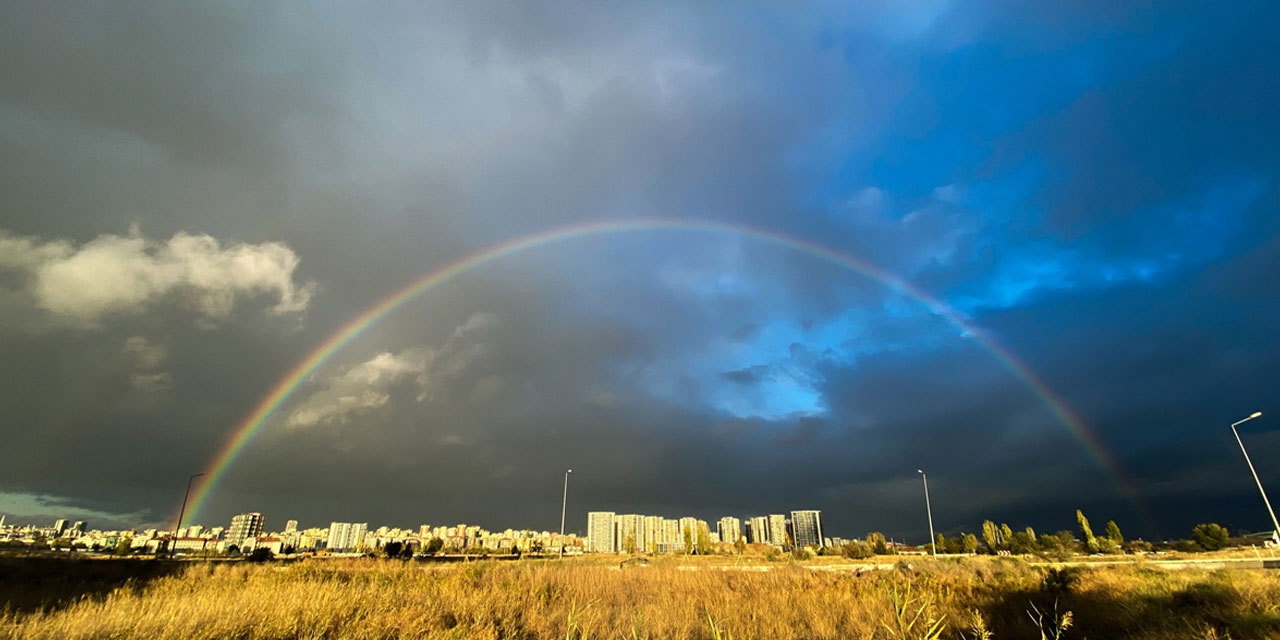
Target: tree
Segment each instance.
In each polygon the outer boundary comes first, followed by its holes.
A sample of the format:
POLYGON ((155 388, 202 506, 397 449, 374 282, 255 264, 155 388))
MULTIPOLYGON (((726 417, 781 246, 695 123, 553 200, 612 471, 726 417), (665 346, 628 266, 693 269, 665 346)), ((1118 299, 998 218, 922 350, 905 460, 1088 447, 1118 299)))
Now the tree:
POLYGON ((967 533, 962 536, 961 544, 963 553, 970 554, 976 553, 979 546, 977 536, 967 533))
POLYGON ((1030 540, 1034 541, 1038 539, 1036 533, 1032 527, 1027 526, 1024 531, 1030 540))
POLYGON ((739 536, 734 542, 734 546, 735 550, 738 555, 742 555, 746 547, 746 543, 743 537, 739 536))
POLYGON ((883 533, 877 532, 872 532, 867 534, 866 541, 871 547, 874 554, 881 555, 885 555, 889 554, 889 550, 886 538, 883 533))
POLYGON ((690 526, 686 524, 683 531, 684 547, 687 554, 691 554, 694 550, 694 543, 693 532, 690 526))
POLYGON ((264 562, 272 560, 274 556, 273 552, 268 547, 256 547, 248 557, 248 561, 253 562, 264 562))
POLYGON ((1013 532, 1009 525, 1001 523, 1000 528, 1000 542, 1003 548, 1007 550, 1012 542, 1013 532))
POLYGON ((1068 530, 1060 530, 1054 534, 1058 541, 1058 547, 1065 551, 1074 553, 1074 552, 1078 551, 1078 544, 1072 532, 1068 530))
POLYGON ((625 539, 623 547, 623 551, 630 554, 634 554, 636 551, 636 545, 635 536, 628 534, 625 539))
POLYGON ((431 538, 424 548, 424 553, 431 554, 437 553, 443 549, 444 545, 444 541, 439 538, 431 538))
POLYGON ((853 559, 863 559, 872 556, 874 552, 871 546, 867 543, 854 540, 846 543, 841 549, 841 554, 845 557, 853 559))
POLYGON ((1088 520, 1086 516, 1078 509, 1076 515, 1078 523, 1082 533, 1087 550, 1091 553, 1098 552, 1098 543, 1093 533, 1088 520))
POLYGON ((383 551, 387 558, 394 559, 400 555, 404 546, 403 543, 396 541, 385 543, 383 551))
POLYGON ((1199 547, 1207 551, 1214 551, 1224 548, 1227 544, 1229 537, 1229 533, 1227 529, 1216 523, 1206 523, 1197 525, 1193 529, 1192 534, 1192 538, 1199 547))
POLYGON ((947 551, 948 539, 942 534, 940 533, 936 535, 936 539, 933 543, 931 550, 935 553, 946 553, 947 551))
POLYGON ((988 552, 994 554, 998 548, 999 540, 999 531, 995 523, 990 520, 985 520, 982 525, 982 538, 987 548, 988 552))
POLYGON ((697 526, 697 537, 696 542, 699 555, 707 555, 711 552, 709 527, 700 522, 697 526))
POLYGON ((1030 553, 1035 550, 1036 539, 1026 531, 1020 531, 1014 533, 1009 544, 1009 548, 1011 553, 1020 555, 1030 553))
POLYGON ((1118 526, 1114 520, 1109 520, 1106 526, 1106 534, 1108 539, 1116 546, 1122 546, 1124 543, 1124 538, 1118 526))

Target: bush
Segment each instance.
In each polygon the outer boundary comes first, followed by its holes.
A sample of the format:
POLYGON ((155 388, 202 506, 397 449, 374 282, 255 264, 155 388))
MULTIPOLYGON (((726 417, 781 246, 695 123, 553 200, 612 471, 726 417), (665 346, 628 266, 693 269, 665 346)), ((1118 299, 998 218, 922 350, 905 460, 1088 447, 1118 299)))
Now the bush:
POLYGON ((1056 597, 1071 594, 1079 580, 1078 574, 1069 567, 1051 568, 1046 572, 1041 584, 1041 590, 1050 595, 1056 597))
POLYGON ((1204 550, 1211 551, 1219 550, 1226 547, 1229 537, 1228 531, 1220 525, 1215 523, 1198 524, 1192 531, 1192 538, 1197 545, 1204 550))
POLYGON ((844 557, 852 559, 864 559, 874 555, 874 548, 867 543, 855 540, 848 542, 841 548, 840 552, 844 557))
POLYGON ((248 561, 258 563, 269 561, 274 559, 274 553, 269 549, 265 547, 259 547, 254 549, 248 557, 248 561))

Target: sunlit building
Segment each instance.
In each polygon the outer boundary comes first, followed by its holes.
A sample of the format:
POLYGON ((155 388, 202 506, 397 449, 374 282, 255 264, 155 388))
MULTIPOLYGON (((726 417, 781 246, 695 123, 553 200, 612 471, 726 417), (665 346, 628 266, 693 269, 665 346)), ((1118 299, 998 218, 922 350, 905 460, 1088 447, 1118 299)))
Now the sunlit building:
POLYGON ((742 536, 740 519, 734 517, 723 517, 718 521, 717 530, 719 541, 730 544, 735 544, 742 536))
POLYGON ((243 546, 246 539, 260 537, 264 529, 265 519, 261 513, 253 512, 234 516, 227 531, 226 538, 227 545, 243 546))
POLYGON ((796 548, 810 547, 819 548, 823 546, 824 541, 821 523, 820 511, 816 510, 791 511, 792 534, 796 548))
POLYGON ((588 552, 607 553, 614 553, 617 549, 615 541, 615 512, 589 512, 588 517, 587 530, 588 544, 587 548, 588 552))
POLYGON ((768 517, 768 528, 769 544, 779 547, 788 547, 787 522, 786 517, 781 514, 770 514, 768 517))
POLYGON ((326 548, 332 551, 344 552, 358 550, 362 547, 367 529, 367 523, 346 523, 332 522, 329 528, 326 548))

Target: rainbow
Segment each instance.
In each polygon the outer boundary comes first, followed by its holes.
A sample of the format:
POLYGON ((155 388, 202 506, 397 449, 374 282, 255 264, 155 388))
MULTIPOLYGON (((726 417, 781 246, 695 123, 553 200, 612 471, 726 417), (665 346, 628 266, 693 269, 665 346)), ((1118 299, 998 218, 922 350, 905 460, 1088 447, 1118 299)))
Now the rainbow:
POLYGON ((793 249, 864 275, 916 300, 983 347, 1002 363, 1036 395, 1083 446, 1091 459, 1114 478, 1120 488, 1141 512, 1136 492, 1124 479, 1117 464, 1102 446, 1094 433, 1024 364, 993 338, 973 325, 958 311, 900 278, 858 258, 806 240, 755 227, 709 222, 696 222, 660 219, 630 219, 589 223, 558 228, 509 240, 486 248, 426 274, 380 300, 339 328, 284 375, 237 426, 208 465, 204 481, 197 488, 188 513, 194 519, 239 455, 274 414, 316 370, 366 329, 407 302, 466 272, 511 255, 543 246, 587 237, 628 232, 678 231, 729 234, 750 238, 793 249))

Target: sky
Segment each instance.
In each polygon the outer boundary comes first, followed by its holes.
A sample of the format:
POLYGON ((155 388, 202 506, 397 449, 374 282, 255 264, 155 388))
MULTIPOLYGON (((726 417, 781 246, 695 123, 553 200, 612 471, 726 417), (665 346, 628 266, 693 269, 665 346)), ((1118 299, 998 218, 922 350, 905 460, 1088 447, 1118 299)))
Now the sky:
POLYGON ((926 470, 938 532, 975 531, 986 518, 1045 531, 1073 528, 1075 508, 1139 538, 1184 536, 1200 521, 1256 532, 1271 525, 1228 425, 1260 410, 1240 431, 1264 484, 1280 496, 1280 146, 1280 65, 1274 59, 1280 9, 1267 2, 1193 3, 881 0, 793 5, 742 3, 10 3, 0 10, 0 510, 17 523, 68 517, 102 527, 172 524, 190 474, 212 469, 219 451, 275 386, 337 331, 413 281, 506 242, 585 225, 616 225, 618 230, 532 243, 462 270, 372 322, 302 378, 212 485, 192 521, 214 527, 247 510, 316 527, 335 521, 556 529, 564 470, 569 468, 568 529, 584 530, 588 510, 714 518, 821 508, 828 533, 854 538, 871 530, 922 541, 928 530, 918 469, 926 470))

